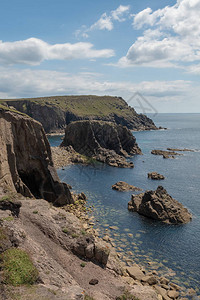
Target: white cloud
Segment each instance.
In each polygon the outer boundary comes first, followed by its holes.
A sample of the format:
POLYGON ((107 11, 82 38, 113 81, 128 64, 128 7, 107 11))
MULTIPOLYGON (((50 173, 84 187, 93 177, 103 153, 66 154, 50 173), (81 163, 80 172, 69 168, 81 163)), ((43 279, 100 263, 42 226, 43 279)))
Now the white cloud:
POLYGON ((200 60, 200 0, 177 0, 177 3, 173 6, 167 6, 162 9, 159 9, 153 12, 151 8, 147 8, 135 15, 134 16, 133 25, 135 29, 144 29, 143 35, 139 36, 129 49, 125 57, 121 58, 118 65, 121 66, 147 65, 160 66, 178 66, 183 67, 183 62, 194 62, 200 60), (151 28, 146 31, 146 27, 151 28))
POLYGON ((165 101, 179 101, 184 97, 188 97, 188 93, 191 99, 192 85, 190 81, 179 80, 173 81, 143 81, 138 83, 127 81, 107 81, 103 80, 101 74, 88 72, 83 72, 75 75, 64 72, 40 70, 33 70, 27 69, 19 70, 11 68, 6 68, 0 67, 0 98, 32 97, 51 95, 78 94, 89 94, 121 96, 128 100, 135 92, 139 92, 154 103, 165 101))
POLYGON ((117 9, 112 11, 111 13, 112 19, 116 20, 120 22, 122 22, 126 20, 124 16, 125 14, 129 12, 130 6, 126 6, 120 5, 117 9))
POLYGON ((128 13, 130 9, 130 8, 129 4, 128 6, 120 5, 117 9, 110 12, 110 14, 107 14, 106 12, 101 15, 100 19, 89 27, 87 28, 84 24, 81 29, 76 30, 75 35, 77 36, 75 37, 81 36, 88 39, 89 35, 88 33, 94 30, 106 30, 110 31, 113 30, 114 26, 113 22, 115 21, 122 22, 126 20, 126 16, 128 13))
POLYGON ((0 63, 7 64, 21 64, 36 65, 40 64, 43 60, 60 60, 83 59, 102 58, 106 58, 114 56, 114 51, 111 49, 105 49, 99 50, 93 49, 93 44, 89 43, 85 43, 81 42, 73 44, 68 43, 51 45, 47 43, 42 40, 35 38, 28 38, 30 39, 20 41, 10 42, 4 42, 0 41, 0 63))
POLYGON ((96 29, 103 30, 105 29, 111 31, 113 29, 113 25, 112 20, 110 16, 106 16, 108 15, 106 13, 102 14, 102 15, 99 20, 92 25, 91 26, 88 30, 89 31, 95 30, 96 29))

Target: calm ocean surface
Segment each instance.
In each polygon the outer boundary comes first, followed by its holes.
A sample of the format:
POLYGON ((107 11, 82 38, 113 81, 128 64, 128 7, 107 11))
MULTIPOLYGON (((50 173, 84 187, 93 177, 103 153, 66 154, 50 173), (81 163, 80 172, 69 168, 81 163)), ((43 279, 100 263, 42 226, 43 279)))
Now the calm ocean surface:
MULTIPOLYGON (((75 192, 84 192, 88 198, 87 202, 89 206, 94 206, 94 210, 92 214, 95 218, 95 228, 100 228, 101 237, 108 233, 112 237, 117 248, 127 257, 133 258, 136 262, 141 264, 148 268, 156 269, 160 274, 168 275, 174 282, 187 288, 192 287, 196 289, 199 294, 200 271, 200 114, 159 114, 153 118, 157 126, 167 127, 169 130, 133 132, 143 153, 130 159, 135 165, 134 169, 120 169, 102 165, 90 166, 73 165, 65 167, 64 170, 59 169, 58 172, 60 179, 72 185, 75 192), (149 219, 128 211, 127 206, 128 202, 131 198, 132 192, 126 192, 122 193, 112 190, 111 186, 119 180, 125 181, 145 190, 151 189, 155 190, 159 184, 164 186, 170 195, 176 199, 189 209, 193 215, 193 219, 191 223, 184 225, 177 226, 164 224, 149 219), (175 159, 164 159, 159 156, 155 156, 151 154, 151 149, 161 149, 165 150, 167 147, 176 148, 187 148, 197 150, 194 152, 182 152, 184 156, 180 156, 175 159), (157 171, 167 178, 163 181, 154 181, 147 178, 147 172, 157 171), (111 230, 108 226, 117 226, 117 230, 111 230), (152 262, 150 267, 148 262, 152 262)), ((49 137, 51 145, 55 146, 59 145, 61 141, 60 136, 49 137)))

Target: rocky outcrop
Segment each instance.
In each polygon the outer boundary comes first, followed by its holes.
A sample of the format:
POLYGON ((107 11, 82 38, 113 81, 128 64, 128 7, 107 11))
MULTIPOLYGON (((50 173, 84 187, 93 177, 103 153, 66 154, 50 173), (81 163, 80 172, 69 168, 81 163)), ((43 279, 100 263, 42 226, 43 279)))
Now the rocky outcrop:
POLYGON ((53 165, 50 147, 43 128, 40 123, 23 114, 7 110, 0 108, 0 143, 1 147, 0 158, 0 184, 5 190, 14 191, 28 197, 42 198, 54 203, 56 205, 63 205, 67 203, 72 203, 73 201, 70 191, 65 183, 61 183, 53 165))
POLYGON ((101 162, 109 164, 110 166, 119 167, 133 167, 133 162, 127 162, 125 158, 131 155, 137 154, 141 154, 141 151, 136 142, 135 138, 129 130, 124 126, 114 124, 110 122, 96 121, 78 121, 70 123, 66 128, 64 140, 61 145, 62 147, 66 147, 71 145, 78 153, 91 157, 101 162))
POLYGON ((138 195, 132 195, 132 199, 128 204, 128 209, 131 211, 135 211, 144 216, 167 223, 171 224, 175 224, 188 223, 192 218, 192 217, 188 210, 180 203, 176 200, 172 198, 162 186, 159 186, 156 191, 147 191, 138 195))
POLYGON ((113 190, 122 191, 139 191, 143 190, 139 188, 134 186, 122 181, 120 181, 118 182, 113 185, 112 184, 112 188, 113 190))
POLYGON ((165 178, 163 175, 156 172, 150 172, 152 173, 148 173, 148 178, 155 180, 164 180, 165 178))
POLYGON ((160 155, 164 157, 162 158, 175 158, 176 155, 180 155, 180 154, 174 151, 157 150, 156 150, 157 149, 153 150, 152 149, 151 154, 156 155, 160 155))
POLYGON ((59 96, 27 99, 5 100, 1 100, 0 102, 10 107, 14 107, 19 111, 27 114, 33 118, 41 122, 47 134, 48 133, 63 130, 66 124, 68 124, 74 121, 83 120, 99 120, 111 122, 125 126, 132 130, 154 130, 158 129, 150 118, 142 114, 137 114, 135 110, 131 107, 120 97, 85 95, 83 96, 59 96))

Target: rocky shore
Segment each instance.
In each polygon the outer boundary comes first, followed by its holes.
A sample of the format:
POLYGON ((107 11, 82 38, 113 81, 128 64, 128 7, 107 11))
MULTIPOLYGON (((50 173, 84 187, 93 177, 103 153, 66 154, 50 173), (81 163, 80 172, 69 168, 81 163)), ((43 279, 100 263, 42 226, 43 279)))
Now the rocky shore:
MULTIPOLYGON (((108 234, 101 239, 100 232, 94 228, 95 220, 89 214, 93 208, 86 205, 86 194, 76 194, 71 191, 69 185, 60 182, 54 166, 64 165, 68 162, 75 162, 76 159, 85 161, 82 155, 78 153, 69 145, 66 151, 71 154, 66 158, 62 148, 58 148, 52 156, 49 144, 41 124, 25 115, 9 110, 0 107, 0 136, 1 150, 0 157, 0 270, 0 299, 5 300, 19 299, 24 300, 48 299, 53 300, 109 300, 124 299, 157 300, 184 299, 183 294, 179 286, 171 282, 166 278, 158 276, 156 270, 149 271, 136 264, 134 260, 122 260, 114 247, 114 243, 108 234), (13 269, 13 263, 18 267, 13 269)), ((134 138, 127 143, 121 137, 115 147, 129 155, 139 151, 134 138)), ((117 135, 128 136, 127 131, 120 127, 117 135)), ((110 226, 111 231, 116 229, 110 226)))

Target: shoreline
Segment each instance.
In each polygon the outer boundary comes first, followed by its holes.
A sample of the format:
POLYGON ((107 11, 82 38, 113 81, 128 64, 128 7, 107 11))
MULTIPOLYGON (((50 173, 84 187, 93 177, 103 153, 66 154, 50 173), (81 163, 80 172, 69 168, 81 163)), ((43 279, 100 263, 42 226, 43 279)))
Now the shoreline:
MULTIPOLYGON (((158 277, 161 278, 164 276, 168 276, 166 274, 171 272, 175 274, 175 272, 170 268, 163 265, 164 269, 166 269, 166 272, 162 271, 158 273, 154 267, 153 269, 153 265, 157 266, 156 265, 161 263, 161 261, 157 262, 152 261, 150 260, 148 264, 148 267, 146 263, 142 264, 134 261, 134 258, 131 258, 131 254, 128 258, 125 250, 121 249, 123 251, 118 251, 115 243, 115 239, 111 236, 109 236, 108 229, 103 229, 107 231, 104 235, 101 235, 97 237, 108 243, 113 247, 116 252, 118 257, 122 264, 128 267, 135 263, 142 269, 144 269, 145 267, 146 272, 149 272, 158 277)), ((184 299, 190 299, 190 297, 189 293, 194 293, 194 292, 193 288, 190 288, 180 284, 179 282, 179 285, 171 279, 169 279, 170 282, 176 287, 177 287, 180 292, 181 296, 188 297, 184 299)), ((96 226, 96 228, 94 228, 94 233, 97 230, 98 233, 103 231, 101 225, 97 219, 95 223, 93 220, 95 219, 94 214, 89 222, 92 222, 92 226, 96 226)), ((68 161, 68 163, 59 165, 56 163, 57 167, 55 168, 63 168, 74 163, 68 161)), ((89 213, 91 212, 92 214, 91 208, 91 207, 88 203, 89 213)), ((113 227, 109 223, 107 228, 113 227)), ((87 211, 86 213, 85 211, 86 215, 87 217, 87 211)), ((94 211, 95 208, 92 209, 94 211)), ((166 288, 166 284, 164 287, 166 288)), ((75 189, 74 192, 76 193, 75 189)), ((139 257, 138 260, 140 260, 139 257)), ((87 164, 82 164, 85 165, 87 164)), ((87 201, 86 204, 87 206, 87 201)))

